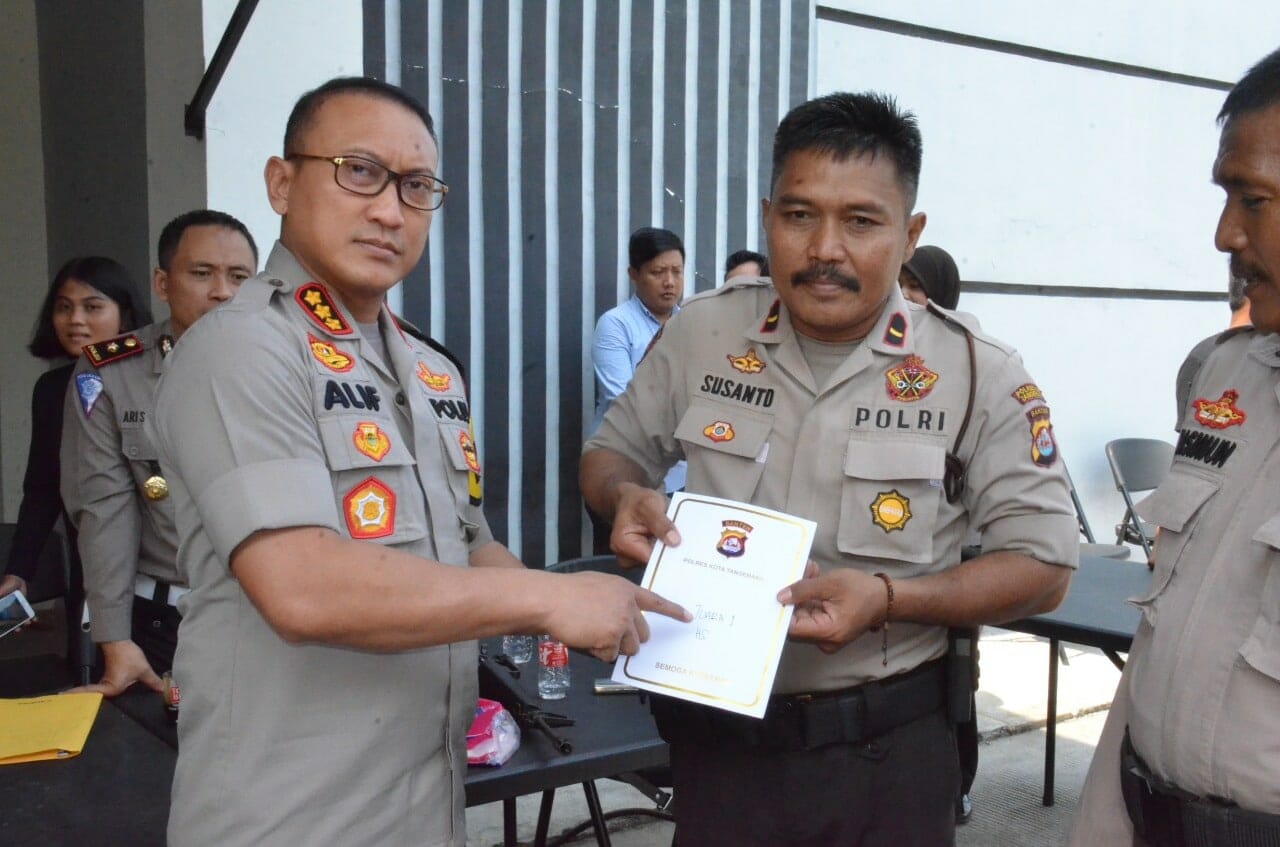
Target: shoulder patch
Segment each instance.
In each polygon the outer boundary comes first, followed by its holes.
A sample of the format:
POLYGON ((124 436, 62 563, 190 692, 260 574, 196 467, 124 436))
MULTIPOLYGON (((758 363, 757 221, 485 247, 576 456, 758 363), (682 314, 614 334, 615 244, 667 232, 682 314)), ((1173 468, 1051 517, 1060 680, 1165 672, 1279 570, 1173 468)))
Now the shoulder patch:
POLYGON ((95 367, 101 367, 105 365, 143 352, 144 346, 136 334, 127 334, 103 342, 87 345, 82 349, 86 356, 95 367))
POLYGON ((311 282, 297 288, 294 293, 294 298, 311 320, 324 330, 339 335, 351 335, 353 330, 342 317, 339 309, 334 303, 326 289, 318 283, 311 282))
POLYGON ((77 393, 85 416, 88 417, 101 394, 103 389, 103 383, 101 377, 93 373, 80 373, 75 378, 77 393))

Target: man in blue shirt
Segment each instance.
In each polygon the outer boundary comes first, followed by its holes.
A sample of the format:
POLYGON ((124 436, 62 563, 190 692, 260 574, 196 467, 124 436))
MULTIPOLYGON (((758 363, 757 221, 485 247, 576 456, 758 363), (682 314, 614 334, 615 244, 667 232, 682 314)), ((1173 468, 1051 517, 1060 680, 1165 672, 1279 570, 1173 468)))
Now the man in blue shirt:
MULTIPOLYGON (((628 275, 634 285, 635 295, 602 315, 597 324, 592 349, 597 391, 596 412, 586 436, 594 434, 612 401, 623 392, 656 334, 671 316, 677 312, 683 295, 684 248, 681 239, 674 233, 665 229, 645 227, 635 231, 630 238, 628 275)), ((663 483, 668 493, 684 488, 685 464, 683 460, 671 468, 663 483)))

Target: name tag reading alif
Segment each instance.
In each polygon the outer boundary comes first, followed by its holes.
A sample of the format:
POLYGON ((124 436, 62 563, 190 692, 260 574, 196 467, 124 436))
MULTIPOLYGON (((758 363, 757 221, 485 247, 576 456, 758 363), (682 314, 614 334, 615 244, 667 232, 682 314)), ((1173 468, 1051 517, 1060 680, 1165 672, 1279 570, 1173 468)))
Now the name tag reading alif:
POLYGON ((648 563, 642 585, 688 608, 695 618, 688 624, 657 615, 646 615, 651 634, 635 656, 618 658, 611 679, 651 691, 759 718, 765 713, 793 609, 777 602, 777 591, 803 577, 816 526, 812 521, 736 501, 683 493, 674 495, 668 511, 683 541, 674 548, 658 542, 648 563))

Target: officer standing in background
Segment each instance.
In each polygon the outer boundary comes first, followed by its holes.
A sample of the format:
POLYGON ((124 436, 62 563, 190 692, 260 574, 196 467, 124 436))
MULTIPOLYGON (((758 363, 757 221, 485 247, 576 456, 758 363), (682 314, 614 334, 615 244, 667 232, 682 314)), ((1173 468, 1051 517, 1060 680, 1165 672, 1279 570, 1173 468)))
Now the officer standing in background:
POLYGON ((87 346, 76 367, 66 399, 60 464, 62 498, 78 533, 78 549, 82 559, 92 638, 103 649, 104 671, 100 682, 80 689, 115 696, 138 681, 161 692, 160 674, 171 670, 180 617, 175 606, 187 587, 176 566, 178 537, 167 482, 145 426, 154 409, 155 392, 165 360, 179 337, 202 315, 234 295, 241 282, 256 272, 257 252, 252 238, 242 222, 220 211, 198 210, 181 215, 164 226, 158 241, 158 265, 153 272, 153 290, 170 307, 170 318, 113 339, 87 346))
POLYGON ((921 162, 921 139, 914 119, 881 94, 832 94, 798 106, 783 119, 775 138, 770 198, 761 202, 772 280, 749 279, 692 298, 669 323, 583 452, 580 484, 590 507, 613 520, 612 544, 618 555, 644 561, 655 538, 680 541, 653 486, 672 462, 688 458, 688 492, 731 498, 809 518, 818 524, 812 555, 820 574, 783 589, 779 599, 797 606, 764 721, 659 697, 653 710, 670 748, 681 844, 788 845, 933 845, 953 842, 959 777, 952 723, 945 708, 947 627, 1002 622, 1052 609, 1065 593, 1078 553, 1076 522, 1044 399, 1011 349, 902 297, 897 278, 926 221, 913 211, 921 162), (981 533, 984 554, 961 564, 959 550, 971 526, 981 533))
POLYGON ((688 620, 684 610, 618 577, 595 573, 560 575, 528 570, 491 535, 481 507, 481 464, 460 369, 438 345, 420 340, 385 309, 385 293, 416 265, 448 188, 437 176, 438 150, 429 116, 419 103, 400 89, 372 79, 341 78, 302 96, 288 119, 282 156, 269 159, 265 175, 268 199, 282 219, 280 237, 261 275, 246 282, 233 302, 202 320, 175 350, 160 387, 155 427, 182 531, 180 567, 191 579, 175 662, 184 695, 168 837, 173 845, 346 844, 464 844, 465 736, 476 702, 478 636, 543 632, 607 660, 636 650, 649 633, 642 609, 688 620))
POLYGON ((1136 508, 1142 518, 1160 527, 1150 592, 1137 601, 1143 615, 1085 784, 1069 844, 1090 847, 1094 845, 1280 845, 1280 499, 1276 495, 1280 473, 1280 49, 1251 68, 1228 95, 1217 118, 1223 126, 1212 178, 1227 194, 1214 239, 1218 249, 1229 254, 1231 275, 1244 280, 1253 326, 1222 337, 1192 381, 1171 470, 1164 483, 1136 508))

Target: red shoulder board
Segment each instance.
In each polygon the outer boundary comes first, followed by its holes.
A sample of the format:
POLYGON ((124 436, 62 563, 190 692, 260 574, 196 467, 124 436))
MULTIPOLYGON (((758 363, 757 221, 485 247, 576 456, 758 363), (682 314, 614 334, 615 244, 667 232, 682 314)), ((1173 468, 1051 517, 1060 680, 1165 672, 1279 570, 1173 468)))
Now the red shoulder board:
POLYGON ((145 347, 136 335, 128 334, 105 341, 84 346, 83 351, 91 363, 97 367, 135 355, 142 352, 145 347))
POLYGON ((347 335, 352 333, 352 329, 343 318, 340 310, 333 301, 325 288, 317 282, 311 282, 297 288, 295 292, 295 300, 312 320, 321 328, 336 335, 347 335))

